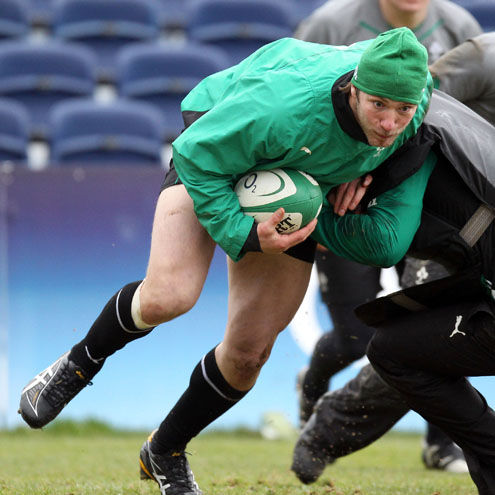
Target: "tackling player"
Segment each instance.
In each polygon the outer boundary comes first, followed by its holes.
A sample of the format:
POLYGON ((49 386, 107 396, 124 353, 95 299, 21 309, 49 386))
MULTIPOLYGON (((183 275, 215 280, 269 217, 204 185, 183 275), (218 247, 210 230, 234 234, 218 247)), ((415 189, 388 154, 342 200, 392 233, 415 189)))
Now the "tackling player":
MULTIPOLYGON (((436 142, 425 166, 432 160, 437 161, 426 189, 421 225, 409 250, 413 256, 441 262, 453 275, 435 282, 412 288, 365 306, 359 310, 365 322, 380 327, 367 350, 371 361, 385 383, 369 365, 342 389, 324 394, 296 444, 292 468, 302 482, 309 483, 317 480, 326 465, 371 443, 387 431, 411 408, 442 429, 463 448, 471 475, 481 495, 493 495, 495 491, 494 435, 495 415, 482 396, 469 384, 465 376, 495 375, 495 328, 493 294, 492 290, 495 182, 492 160, 495 129, 459 103, 437 92, 432 98, 432 108, 423 126, 436 142)), ((485 74, 494 59, 489 55, 495 48, 493 34, 485 34, 467 42, 444 56, 432 68, 438 77, 445 77, 446 87, 459 94, 477 94, 477 98, 468 100, 473 108, 480 106, 494 119, 495 107, 493 72, 485 74), (460 53, 472 53, 464 63, 469 66, 473 58, 484 63, 470 74, 470 91, 466 90, 460 53), (475 84, 477 74, 488 84, 475 84), (479 87, 484 87, 484 94, 478 94, 479 87)), ((379 191, 387 180, 387 174, 381 174, 373 184, 379 191)), ((395 193, 393 189, 375 198, 378 205, 395 193)), ((364 215, 352 215, 356 231, 364 215)), ((406 277, 411 267, 406 266, 406 277)))

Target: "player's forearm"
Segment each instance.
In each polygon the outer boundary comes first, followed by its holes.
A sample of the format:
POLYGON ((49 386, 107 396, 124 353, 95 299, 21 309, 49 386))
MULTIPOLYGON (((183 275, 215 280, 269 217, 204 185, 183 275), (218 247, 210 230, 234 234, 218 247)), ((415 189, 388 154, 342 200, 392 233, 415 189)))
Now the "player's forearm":
POLYGON ((320 216, 316 233, 312 236, 319 242, 324 245, 340 256, 365 264, 382 267, 394 266, 405 254, 419 225, 419 215, 414 215, 415 218, 410 218, 407 227, 398 228, 399 218, 375 211, 371 214, 360 215, 352 214, 347 214, 343 217, 339 217, 328 209, 320 216))
POLYGON ((364 214, 358 214, 348 213, 341 217, 335 214, 331 208, 327 208, 320 214, 317 228, 313 236, 316 240, 339 255, 358 262, 375 266, 386 267, 394 265, 405 255, 420 224, 422 205, 422 199, 430 176, 436 162, 436 156, 431 152, 420 170, 397 186, 374 199, 364 214))

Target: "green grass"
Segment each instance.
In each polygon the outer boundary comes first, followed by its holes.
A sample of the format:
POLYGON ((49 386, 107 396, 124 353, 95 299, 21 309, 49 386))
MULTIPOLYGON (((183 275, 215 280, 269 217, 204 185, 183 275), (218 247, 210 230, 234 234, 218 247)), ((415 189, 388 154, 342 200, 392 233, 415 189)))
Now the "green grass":
MULTIPOLYGON (((205 495, 473 495, 477 493, 468 475, 454 475, 424 469, 420 460, 421 437, 415 434, 391 433, 366 449, 342 459, 328 468, 317 483, 307 486, 300 484, 289 469, 293 445, 293 440, 268 441, 248 432, 239 431, 230 433, 216 432, 202 434, 191 443, 188 450, 191 454, 189 459, 197 480, 205 495)), ((118 432, 97 422, 79 424, 63 422, 41 431, 20 430, 0 432, 0 495, 159 495, 157 484, 138 480, 137 454, 147 433, 118 432)))

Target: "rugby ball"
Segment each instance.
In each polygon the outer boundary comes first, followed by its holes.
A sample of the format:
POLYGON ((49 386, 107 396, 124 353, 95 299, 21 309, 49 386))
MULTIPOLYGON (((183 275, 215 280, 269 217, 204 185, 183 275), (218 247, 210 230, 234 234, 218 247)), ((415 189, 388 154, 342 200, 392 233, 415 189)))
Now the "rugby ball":
POLYGON ((286 234, 296 231, 318 216, 322 203, 322 193, 317 181, 308 174, 298 170, 278 168, 271 170, 254 171, 241 177, 236 184, 234 189, 243 212, 255 218, 258 223, 265 221, 277 210, 282 206, 285 211, 284 219, 276 226, 277 233, 286 234))

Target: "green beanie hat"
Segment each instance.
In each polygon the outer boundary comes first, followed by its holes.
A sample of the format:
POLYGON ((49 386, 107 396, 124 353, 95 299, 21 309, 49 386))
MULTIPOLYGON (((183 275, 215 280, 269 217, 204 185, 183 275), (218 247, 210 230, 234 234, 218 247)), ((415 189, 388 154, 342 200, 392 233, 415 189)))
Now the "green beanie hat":
POLYGON ((384 32, 374 39, 370 46, 364 51, 353 75, 352 84, 364 92, 373 95, 413 104, 419 104, 422 98, 423 92, 426 85, 428 69, 428 56, 425 47, 419 43, 413 32, 406 27, 402 27, 384 32))

